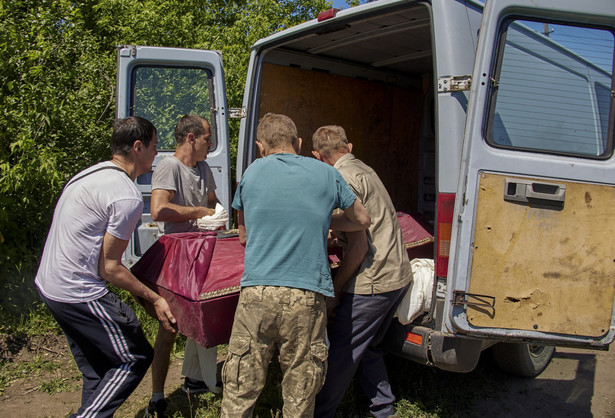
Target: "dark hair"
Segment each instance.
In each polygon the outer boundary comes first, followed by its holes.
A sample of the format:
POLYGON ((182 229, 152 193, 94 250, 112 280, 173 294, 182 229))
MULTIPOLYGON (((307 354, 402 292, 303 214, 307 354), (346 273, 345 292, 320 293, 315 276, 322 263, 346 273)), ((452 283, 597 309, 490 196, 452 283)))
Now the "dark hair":
POLYGON ((288 116, 280 114, 267 113, 261 119, 257 128, 257 139, 268 149, 274 149, 289 145, 296 147, 298 143, 298 136, 295 123, 288 116))
POLYGON ((201 116, 192 114, 189 114, 182 117, 177 124, 174 131, 174 134, 177 144, 181 144, 185 141, 186 137, 189 133, 193 133, 197 137, 205 134, 206 132, 204 125, 209 127, 209 123, 207 119, 201 116))
POLYGON ((147 147, 156 134, 156 129, 150 121, 144 118, 137 116, 131 116, 124 119, 115 119, 111 143, 112 147, 112 153, 127 156, 130 152, 130 150, 136 141, 141 141, 147 147))

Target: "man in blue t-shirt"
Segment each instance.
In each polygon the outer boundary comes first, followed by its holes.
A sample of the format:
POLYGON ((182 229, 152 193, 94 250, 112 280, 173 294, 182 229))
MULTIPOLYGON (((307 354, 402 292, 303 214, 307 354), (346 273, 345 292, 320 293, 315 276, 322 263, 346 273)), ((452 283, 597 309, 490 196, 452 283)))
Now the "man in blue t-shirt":
POLYGON ((369 214, 337 170, 317 160, 299 155, 301 144, 295 125, 287 116, 268 113, 261 119, 257 131, 257 144, 263 157, 252 163, 240 180, 232 206, 237 210, 240 240, 246 246, 244 272, 241 282, 242 287, 229 344, 229 352, 223 371, 223 386, 222 417, 249 416, 266 381, 267 368, 275 350, 279 350, 279 361, 284 374, 282 385, 283 416, 302 417, 313 416, 315 396, 322 386, 326 372, 327 347, 325 341, 326 315, 326 297, 334 295, 327 255, 327 238, 329 227, 349 232, 368 228, 370 224, 369 214), (343 213, 332 216, 334 208, 341 208, 343 213))

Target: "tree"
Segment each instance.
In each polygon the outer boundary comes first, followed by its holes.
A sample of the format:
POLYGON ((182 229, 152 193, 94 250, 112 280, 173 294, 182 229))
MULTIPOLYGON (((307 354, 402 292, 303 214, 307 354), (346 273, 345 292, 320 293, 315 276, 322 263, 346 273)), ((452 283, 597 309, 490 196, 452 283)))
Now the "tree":
MULTIPOLYGON (((4 112, 0 116, 0 215, 0 284, 4 288, 0 295, 0 302, 4 308, 26 307, 35 296, 31 284, 57 199, 63 186, 72 175, 90 165, 110 157, 109 141, 115 110, 116 45, 130 44, 222 50, 224 60, 229 104, 236 107, 241 103, 251 45, 260 38, 315 17, 319 11, 329 8, 332 2, 323 0, 184 0, 85 0, 79 1, 57 0, 13 0, 0 3, 0 105, 4 112)), ((238 124, 231 124, 232 144, 236 147, 238 124)))

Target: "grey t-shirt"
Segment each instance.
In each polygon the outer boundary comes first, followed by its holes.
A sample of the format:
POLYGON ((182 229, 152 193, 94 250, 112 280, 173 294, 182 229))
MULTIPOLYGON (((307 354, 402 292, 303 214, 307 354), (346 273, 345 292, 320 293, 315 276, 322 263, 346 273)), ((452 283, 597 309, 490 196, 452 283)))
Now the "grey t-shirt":
MULTIPOLYGON (((170 202, 182 206, 207 206, 207 195, 216 189, 216 187, 212 172, 208 164, 204 161, 197 162, 196 167, 191 167, 184 164, 174 156, 169 156, 162 159, 157 165, 154 170, 152 178, 152 190, 159 189, 176 191, 170 202)), ((159 223, 159 227, 164 234, 172 233, 197 231, 196 219, 183 222, 163 222, 159 223)))

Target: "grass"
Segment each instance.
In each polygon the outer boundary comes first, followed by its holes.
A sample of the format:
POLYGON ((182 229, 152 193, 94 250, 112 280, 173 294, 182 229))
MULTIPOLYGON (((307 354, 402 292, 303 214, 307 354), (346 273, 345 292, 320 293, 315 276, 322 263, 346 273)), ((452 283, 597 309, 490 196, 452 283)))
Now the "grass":
POLYGON ((42 383, 39 387, 40 390, 47 393, 52 395, 57 393, 64 392, 70 392, 81 389, 81 385, 80 381, 75 382, 75 379, 58 377, 56 377, 42 383))
MULTIPOLYGON (((394 394, 397 398, 396 409, 400 417, 460 417, 477 399, 489 397, 508 376, 496 370, 488 355, 473 372, 465 374, 448 372, 420 365, 392 355, 386 355, 386 361, 394 394)), ((56 336, 49 344, 57 344, 58 338, 63 339, 61 331, 45 307, 39 304, 25 314, 10 316, 0 308, 0 334, 3 344, 0 349, 0 395, 14 380, 28 376, 33 377, 33 385, 38 384, 35 389, 52 394, 65 391, 79 390, 81 386, 79 371, 74 366, 72 374, 58 376, 57 369, 69 359, 75 365, 68 351, 59 359, 39 354, 18 361, 5 354, 17 352, 27 345, 46 340, 40 336, 56 336), (44 376, 46 380, 38 383, 35 378, 44 376)), ((170 417, 218 417, 222 397, 211 394, 187 395, 179 389, 168 395, 170 417)), ((281 388, 280 384, 282 376, 278 363, 274 360, 269 369, 267 384, 255 406, 254 417, 280 417, 282 407, 281 388)), ((368 417, 368 401, 354 381, 347 392, 338 410, 338 417, 359 418, 368 417)), ((127 292, 112 289, 136 311, 150 342, 154 341, 158 326, 157 321, 149 317, 127 292)), ((181 357, 184 349, 185 337, 178 337, 174 355, 181 357)), ((133 409, 142 409, 133 416, 142 416, 147 399, 138 399, 133 409)), ((223 354, 225 350, 224 346, 218 351, 223 354)))

